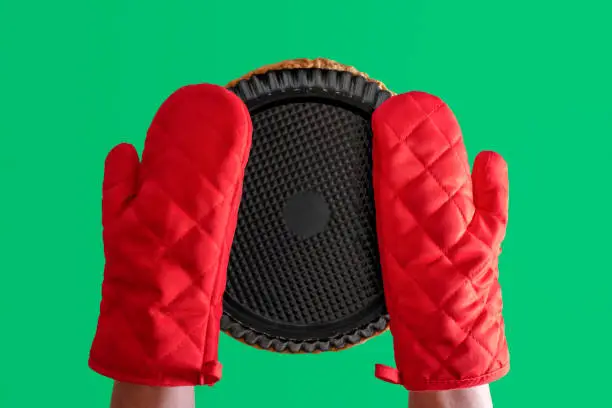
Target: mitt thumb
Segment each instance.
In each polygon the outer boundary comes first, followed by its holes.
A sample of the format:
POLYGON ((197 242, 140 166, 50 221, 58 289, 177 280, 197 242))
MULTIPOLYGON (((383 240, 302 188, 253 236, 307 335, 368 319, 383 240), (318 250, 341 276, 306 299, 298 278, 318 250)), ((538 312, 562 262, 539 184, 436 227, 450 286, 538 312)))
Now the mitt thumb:
POLYGON ((508 217, 509 186, 507 164, 500 154, 490 151, 484 151, 478 154, 474 162, 472 174, 472 179, 476 217, 475 221, 479 222, 478 229, 482 232, 484 230, 488 232, 492 245, 496 246, 500 245, 505 235, 508 217))
POLYGON ((131 144, 125 143, 121 143, 113 148, 109 153, 105 161, 102 200, 102 223, 105 227, 109 221, 118 216, 124 208, 127 202, 136 193, 136 186, 139 163, 139 159, 137 151, 131 144))

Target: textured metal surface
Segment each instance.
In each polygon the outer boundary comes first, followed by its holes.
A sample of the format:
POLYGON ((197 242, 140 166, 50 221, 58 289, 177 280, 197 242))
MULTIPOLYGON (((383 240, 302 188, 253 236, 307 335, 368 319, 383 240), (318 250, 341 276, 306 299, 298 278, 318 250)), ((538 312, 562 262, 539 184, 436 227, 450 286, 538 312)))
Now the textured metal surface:
POLYGON ((233 90, 245 100, 257 100, 256 108, 252 108, 253 144, 245 175, 243 196, 229 264, 222 329, 249 344, 278 351, 307 352, 340 349, 360 342, 384 330, 387 324, 379 262, 371 181, 371 134, 369 118, 372 109, 383 100, 386 93, 372 91, 371 84, 351 75, 358 84, 352 84, 340 99, 331 86, 326 71, 313 75, 291 73, 277 72, 272 76, 254 78, 250 85, 238 84, 233 90), (296 229, 295 209, 289 220, 287 207, 306 198, 301 210, 305 218, 302 227, 296 229), (276 94, 286 88, 272 89, 270 84, 283 83, 291 91, 280 100, 276 94), (325 90, 316 84, 298 84, 301 77, 325 85, 325 90), (309 223, 317 228, 304 229, 309 223), (275 102, 266 104, 266 98, 275 102))

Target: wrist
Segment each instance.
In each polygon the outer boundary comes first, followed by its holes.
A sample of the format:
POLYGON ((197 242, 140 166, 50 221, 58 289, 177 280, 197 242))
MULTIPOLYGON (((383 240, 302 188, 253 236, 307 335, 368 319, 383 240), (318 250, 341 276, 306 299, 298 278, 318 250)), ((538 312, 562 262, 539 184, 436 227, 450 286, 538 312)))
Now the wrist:
POLYGON ((492 403, 490 391, 488 384, 462 389, 439 391, 424 391, 410 392, 409 397, 409 408, 492 408, 492 403))
POLYGON ((194 407, 194 388, 189 386, 175 387, 163 387, 140 385, 124 382, 116 381, 114 386, 111 403, 111 408, 166 408, 181 407, 190 408, 194 407))

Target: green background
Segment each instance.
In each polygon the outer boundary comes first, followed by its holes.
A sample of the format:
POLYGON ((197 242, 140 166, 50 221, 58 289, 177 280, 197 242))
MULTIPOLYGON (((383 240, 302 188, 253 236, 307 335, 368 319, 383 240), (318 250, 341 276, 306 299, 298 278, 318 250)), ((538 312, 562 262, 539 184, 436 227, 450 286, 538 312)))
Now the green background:
MULTIPOLYGON (((496 407, 538 407, 603 406, 609 390, 612 267, 609 260, 611 218, 610 189, 611 105, 611 8, 602 1, 559 2, 364 1, 343 2, 331 0, 257 2, 219 1, 2 1, 0 7, 0 370, 0 407, 107 407, 112 382, 87 369, 88 351, 96 324, 103 264, 100 217, 101 183, 104 156, 113 145, 126 140, 142 148, 145 132, 157 107, 173 90, 185 84, 203 82, 222 84, 256 67, 289 58, 325 56, 354 66, 381 80, 395 91, 422 90, 439 95, 449 103, 460 120, 471 159, 481 149, 495 149, 505 156, 509 164, 511 187, 511 219, 500 267, 512 364, 511 374, 492 386, 496 407)), ((363 345, 343 352, 311 356, 286 356, 255 350, 222 336, 220 352, 226 375, 216 387, 197 389, 198 407, 301 407, 406 406, 406 390, 373 379, 374 362, 393 363, 391 337, 388 333, 363 345)))

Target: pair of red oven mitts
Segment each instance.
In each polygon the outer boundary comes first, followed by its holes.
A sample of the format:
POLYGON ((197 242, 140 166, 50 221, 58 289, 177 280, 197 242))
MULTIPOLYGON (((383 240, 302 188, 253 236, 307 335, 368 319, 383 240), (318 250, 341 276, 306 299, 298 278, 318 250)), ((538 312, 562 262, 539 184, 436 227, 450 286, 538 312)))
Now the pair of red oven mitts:
MULTIPOLYGON (((222 376, 217 351, 227 266, 241 195, 244 171, 250 150, 252 127, 248 110, 239 98, 222 87, 207 84, 183 87, 168 98, 156 114, 147 135, 141 161, 132 145, 120 144, 106 158, 103 188, 103 233, 106 262, 99 320, 88 363, 95 371, 119 381, 158 386, 214 384, 222 376)), ((498 154, 486 151, 477 156, 471 174, 459 126, 449 108, 438 98, 425 93, 413 92, 392 97, 381 105, 373 114, 373 175, 378 235, 386 299, 398 370, 378 365, 375 374, 383 380, 401 384, 410 390, 440 390, 468 387, 491 382, 506 374, 509 366, 497 266, 508 215, 508 185, 506 164, 498 154)))

